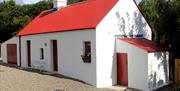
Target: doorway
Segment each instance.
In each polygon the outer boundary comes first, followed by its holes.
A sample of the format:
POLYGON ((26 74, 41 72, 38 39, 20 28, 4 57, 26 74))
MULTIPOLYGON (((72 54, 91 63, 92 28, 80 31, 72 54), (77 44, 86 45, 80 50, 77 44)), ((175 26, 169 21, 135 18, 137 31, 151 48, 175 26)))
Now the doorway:
POLYGON ((53 71, 58 71, 58 58, 57 45, 57 40, 52 40, 52 44, 51 42, 52 46, 52 61, 53 67, 53 71))
POLYGON ((17 66, 17 45, 15 44, 7 44, 7 59, 8 63, 12 64, 16 64, 17 66))
POLYGON ((128 86, 128 57, 127 53, 117 53, 117 84, 120 85, 128 86))
POLYGON ((28 67, 31 67, 31 41, 29 40, 27 40, 27 59, 28 67))

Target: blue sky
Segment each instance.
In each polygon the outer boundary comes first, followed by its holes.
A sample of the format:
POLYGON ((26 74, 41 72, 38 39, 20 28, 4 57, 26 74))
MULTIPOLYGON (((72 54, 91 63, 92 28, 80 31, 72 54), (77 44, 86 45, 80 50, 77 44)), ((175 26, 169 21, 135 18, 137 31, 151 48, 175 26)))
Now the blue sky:
POLYGON ((0 0, 0 2, 4 1, 5 0, 0 0))

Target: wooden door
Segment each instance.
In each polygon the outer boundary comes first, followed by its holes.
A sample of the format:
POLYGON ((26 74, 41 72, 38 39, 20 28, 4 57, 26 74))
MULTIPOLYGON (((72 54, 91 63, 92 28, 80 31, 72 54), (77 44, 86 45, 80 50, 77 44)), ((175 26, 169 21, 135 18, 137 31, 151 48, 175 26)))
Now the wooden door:
POLYGON ((128 86, 128 61, 127 56, 128 58, 127 53, 117 53, 117 84, 122 85, 128 86))
POLYGON ((8 63, 12 64, 16 64, 17 66, 17 45, 15 44, 7 44, 7 59, 8 63))
POLYGON ((28 67, 31 67, 31 41, 29 39, 27 42, 27 55, 28 67))
POLYGON ((58 60, 57 47, 57 40, 52 40, 52 46, 53 60, 53 69, 54 71, 58 71, 58 60))

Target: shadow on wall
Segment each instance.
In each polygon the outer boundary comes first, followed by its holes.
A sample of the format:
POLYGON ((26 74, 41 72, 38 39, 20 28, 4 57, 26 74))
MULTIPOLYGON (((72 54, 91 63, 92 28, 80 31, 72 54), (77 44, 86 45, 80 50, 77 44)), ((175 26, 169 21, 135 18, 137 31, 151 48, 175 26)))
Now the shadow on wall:
POLYGON ((161 59, 163 61, 158 65, 158 69, 159 68, 163 66, 163 68, 165 75, 165 80, 167 83, 169 79, 168 75, 168 71, 169 65, 168 67, 169 59, 166 58, 170 58, 166 56, 168 56, 166 52, 158 52, 160 53, 155 53, 155 57, 156 55, 157 59, 161 59))
MULTIPOLYGON (((158 65, 157 69, 153 69, 152 67, 151 72, 151 73, 148 78, 150 79, 148 79, 149 83, 149 88, 151 89, 162 86, 163 85, 167 83, 168 81, 168 61, 167 57, 166 52, 157 52, 159 53, 155 53, 154 56, 159 60, 154 60, 156 61, 160 61, 162 62, 158 62, 157 67, 158 65)), ((152 61, 154 61, 153 59, 152 61)))
POLYGON ((118 12, 116 12, 116 16, 118 20, 118 25, 120 33, 121 36, 124 37, 132 38, 139 37, 143 37, 148 38, 151 36, 149 35, 148 34, 148 30, 145 28, 148 26, 146 22, 145 23, 144 18, 141 13, 137 10, 138 11, 133 12, 133 15, 130 15, 127 11, 125 15, 120 15, 120 13, 118 12), (139 36, 142 35, 144 36, 139 36))
POLYGON ((113 82, 117 83, 117 58, 116 53, 117 55, 116 50, 116 39, 113 41, 115 41, 114 44, 114 49, 112 58, 113 60, 111 73, 111 77, 113 82))

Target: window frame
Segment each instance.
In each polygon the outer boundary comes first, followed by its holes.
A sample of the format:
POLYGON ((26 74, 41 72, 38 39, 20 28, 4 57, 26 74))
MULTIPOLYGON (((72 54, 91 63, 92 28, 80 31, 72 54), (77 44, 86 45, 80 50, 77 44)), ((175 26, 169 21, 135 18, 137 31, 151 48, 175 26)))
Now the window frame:
POLYGON ((81 55, 82 59, 84 63, 91 63, 91 41, 84 41, 83 44, 83 55, 81 55))

